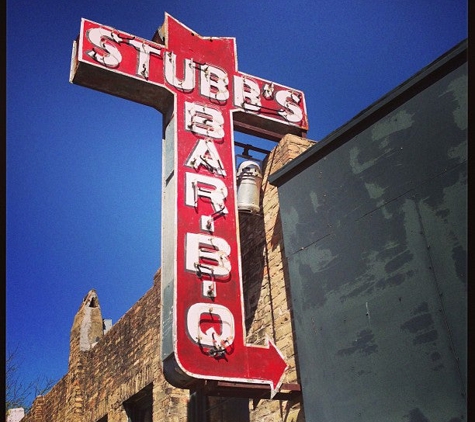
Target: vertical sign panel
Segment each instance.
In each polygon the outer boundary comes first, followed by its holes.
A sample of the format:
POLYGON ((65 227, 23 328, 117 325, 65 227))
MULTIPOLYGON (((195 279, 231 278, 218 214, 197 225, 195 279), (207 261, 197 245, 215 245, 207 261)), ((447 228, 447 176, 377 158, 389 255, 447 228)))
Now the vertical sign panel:
POLYGON ((234 129, 275 139, 287 133, 300 134, 308 128, 303 93, 280 85, 238 72, 235 41, 231 38, 203 38, 166 14, 164 24, 151 42, 83 19, 80 36, 74 47, 70 80, 75 83, 155 107, 164 114, 162 249, 162 357, 164 372, 169 382, 179 387, 188 388, 199 378, 265 384, 271 386, 271 396, 277 391, 287 364, 270 339, 266 347, 246 344, 236 199, 233 134, 234 129))

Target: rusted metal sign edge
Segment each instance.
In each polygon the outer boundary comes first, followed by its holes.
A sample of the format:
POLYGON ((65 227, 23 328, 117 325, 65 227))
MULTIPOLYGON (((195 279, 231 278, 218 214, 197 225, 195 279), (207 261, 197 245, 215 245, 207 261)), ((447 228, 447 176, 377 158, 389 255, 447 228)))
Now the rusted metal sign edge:
MULTIPOLYGON (((269 386, 263 385, 235 382, 217 381, 206 381, 196 389, 209 396, 230 397, 234 397, 256 399, 271 399, 271 390, 269 386)), ((274 400, 293 400, 301 396, 301 388, 300 384, 294 383, 283 383, 280 389, 272 398, 274 400)))

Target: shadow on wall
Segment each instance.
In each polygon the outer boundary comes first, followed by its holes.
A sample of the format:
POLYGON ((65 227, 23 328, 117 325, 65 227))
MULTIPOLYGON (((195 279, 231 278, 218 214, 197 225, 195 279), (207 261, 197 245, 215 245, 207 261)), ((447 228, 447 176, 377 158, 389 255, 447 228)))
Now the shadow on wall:
POLYGON ((249 331, 253 322, 260 298, 264 276, 265 258, 264 250, 265 246, 265 232, 263 215, 257 214, 239 213, 240 238, 241 246, 241 256, 243 291, 245 310, 245 319, 246 331, 249 331))

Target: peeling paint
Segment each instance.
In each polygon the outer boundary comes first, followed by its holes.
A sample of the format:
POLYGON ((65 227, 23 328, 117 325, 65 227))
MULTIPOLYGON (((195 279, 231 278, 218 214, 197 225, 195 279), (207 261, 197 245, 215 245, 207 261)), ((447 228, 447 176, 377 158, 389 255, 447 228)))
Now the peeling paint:
POLYGON ((407 249, 403 252, 403 253, 396 256, 393 259, 386 263, 385 267, 385 271, 389 274, 393 273, 404 267, 405 264, 411 262, 414 258, 412 253, 407 249))
POLYGON ((314 254, 308 262, 306 262, 312 269, 315 274, 326 269, 334 260, 338 258, 338 255, 334 255, 330 249, 319 248, 314 249, 314 254))
POLYGON ((338 356, 351 355, 358 352, 368 355, 377 352, 378 346, 374 342, 374 335, 372 331, 368 329, 361 331, 357 334, 357 339, 353 341, 351 347, 339 350, 337 353, 338 356))
POLYGON ((438 338, 438 334, 437 330, 433 330, 426 333, 421 334, 417 336, 413 339, 413 344, 415 345, 419 344, 435 342, 438 338))
POLYGON ((410 114, 405 110, 401 110, 393 115, 387 118, 382 120, 374 125, 372 129, 372 140, 375 141, 385 138, 394 133, 403 130, 410 128, 414 122, 413 118, 414 114, 410 114))
POLYGON ((406 330, 412 333, 415 333, 419 331, 424 330, 432 326, 433 326, 433 320, 431 314, 427 313, 425 314, 419 315, 409 320, 401 325, 401 329, 406 330))
POLYGON ((368 192, 369 196, 373 199, 377 199, 381 197, 384 193, 385 192, 385 188, 383 188, 380 186, 374 183, 365 183, 365 187, 368 192))
POLYGON ((382 211, 383 216, 386 220, 390 220, 393 216, 393 214, 389 212, 388 213, 387 207, 383 206, 385 203, 384 199, 379 201, 376 204, 379 209, 380 207, 381 213, 382 211))
POLYGON ((361 294, 368 294, 372 293, 374 289, 384 289, 388 287, 400 285, 409 278, 414 276, 414 271, 410 269, 413 256, 409 249, 402 249, 401 245, 395 242, 386 242, 384 249, 380 251, 371 251, 365 254, 366 271, 356 279, 354 284, 357 286, 347 293, 340 296, 342 302, 350 298, 356 297, 361 294))
POLYGON ((452 159, 457 159, 459 163, 464 163, 467 159, 467 142, 463 142, 458 145, 454 147, 449 148, 448 153, 448 157, 452 159))
POLYGON ((317 193, 313 191, 311 191, 310 190, 309 195, 313 208, 314 212, 316 213, 318 208, 321 204, 319 203, 317 193))
POLYGON ((431 241, 433 243, 438 239, 443 239, 444 247, 448 252, 436 263, 436 267, 443 271, 444 277, 448 279, 458 280, 461 284, 466 284, 467 280, 467 268, 468 264, 467 245, 467 208, 466 183, 466 174, 459 174, 456 180, 451 185, 446 187, 442 190, 440 198, 425 198, 419 202, 419 208, 421 213, 430 224, 433 233, 431 241), (460 193, 465 191, 463 197, 460 193))
POLYGON ((429 311, 428 304, 427 302, 422 302, 418 307, 414 309, 412 313, 413 315, 421 313, 426 313, 429 311))
MULTIPOLYGON (((438 332, 434 327, 434 321, 431 314, 429 311, 428 303, 424 301, 410 312, 414 317, 410 319, 400 326, 401 329, 408 331, 413 334, 417 334, 413 339, 413 345, 416 345, 435 342, 438 338, 438 332)), ((432 361, 440 359, 440 355, 438 352, 434 352, 431 356, 432 361)))
MULTIPOLYGON (((311 284, 312 295, 311 298, 312 299, 307 301, 305 295, 303 298, 304 309, 313 308, 314 306, 319 307, 323 306, 326 301, 326 297, 325 292, 320 282, 316 281, 311 284)), ((306 286, 310 285, 309 280, 314 280, 314 274, 310 266, 305 264, 300 264, 299 269, 299 274, 302 280, 306 280, 305 285, 306 286)), ((310 297, 307 298, 310 299, 310 297)))
POLYGON ((358 174, 362 172, 368 168, 374 165, 374 164, 377 160, 376 158, 365 162, 362 164, 359 163, 358 158, 360 152, 359 148, 356 146, 352 148, 351 148, 349 152, 350 158, 349 162, 353 173, 358 174))
POLYGON ((375 286, 379 289, 383 289, 390 286, 397 286, 401 284, 406 281, 408 277, 410 277, 414 274, 413 271, 409 271, 404 274, 397 274, 394 276, 388 278, 382 279, 375 284, 375 286))
POLYGON ((291 221, 299 221, 297 209, 296 211, 295 207, 291 206, 288 210, 286 218, 287 218, 291 221))
MULTIPOLYGON (((390 143, 389 142, 389 138, 387 137, 383 139, 380 143, 379 147, 380 149, 384 149, 388 147, 390 143)), ((385 152, 389 152, 389 150, 385 150, 385 152)))
POLYGON ((454 121, 458 128, 462 130, 467 129, 467 109, 467 100, 468 92, 467 88, 468 84, 468 75, 464 75, 454 80, 449 84, 448 88, 441 96, 448 94, 452 94, 454 102, 458 105, 453 112, 454 121))
POLYGON ((430 420, 423 414, 419 408, 414 408, 416 409, 412 409, 409 413, 409 415, 405 415, 406 418, 408 418, 408 422, 430 422, 430 420))
POLYGON ((464 284, 466 284, 467 280, 466 274, 467 270, 467 252, 460 244, 452 249, 452 257, 455 264, 455 269, 459 280, 464 284))

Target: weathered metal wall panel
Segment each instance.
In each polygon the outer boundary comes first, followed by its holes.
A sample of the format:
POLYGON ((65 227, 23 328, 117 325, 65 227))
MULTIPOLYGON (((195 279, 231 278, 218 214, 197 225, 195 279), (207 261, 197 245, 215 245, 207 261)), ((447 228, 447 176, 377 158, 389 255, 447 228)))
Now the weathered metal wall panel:
POLYGON ((288 263, 306 421, 330 422, 371 421, 454 422, 466 419, 466 276, 467 82, 467 68, 464 64, 419 93, 393 111, 279 186, 279 194, 285 247, 288 263))

